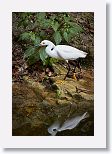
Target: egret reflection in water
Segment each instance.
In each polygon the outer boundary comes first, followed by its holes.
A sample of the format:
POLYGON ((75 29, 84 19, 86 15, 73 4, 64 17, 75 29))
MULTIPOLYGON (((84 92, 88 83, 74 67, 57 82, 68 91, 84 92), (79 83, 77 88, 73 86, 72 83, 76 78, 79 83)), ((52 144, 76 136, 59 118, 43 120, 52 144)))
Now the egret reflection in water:
POLYGON ((60 132, 66 130, 70 130, 76 127, 81 121, 89 116, 89 115, 86 111, 84 114, 80 116, 76 116, 71 118, 69 118, 63 123, 60 121, 56 121, 48 128, 48 132, 53 136, 54 136, 58 133, 56 132, 60 132))

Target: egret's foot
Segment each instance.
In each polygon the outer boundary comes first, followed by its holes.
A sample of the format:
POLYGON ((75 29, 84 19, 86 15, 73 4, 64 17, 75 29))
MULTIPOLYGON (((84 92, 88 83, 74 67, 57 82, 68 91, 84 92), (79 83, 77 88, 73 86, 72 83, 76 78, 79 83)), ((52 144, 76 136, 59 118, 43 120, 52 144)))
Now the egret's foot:
POLYGON ((64 80, 58 80, 54 83, 58 84, 62 84, 66 81, 64 80))
POLYGON ((73 79, 76 80, 77 80, 76 74, 74 72, 73 74, 73 79))

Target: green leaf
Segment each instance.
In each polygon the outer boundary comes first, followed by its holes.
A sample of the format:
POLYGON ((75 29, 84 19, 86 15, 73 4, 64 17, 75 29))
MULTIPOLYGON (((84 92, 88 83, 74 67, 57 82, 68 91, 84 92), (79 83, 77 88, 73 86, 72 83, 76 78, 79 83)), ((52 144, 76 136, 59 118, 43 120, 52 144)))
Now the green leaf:
POLYGON ((65 31, 63 34, 64 39, 68 42, 69 42, 69 40, 67 32, 65 31))
POLYGON ((50 60, 49 60, 51 64, 56 63, 60 60, 55 58, 50 58, 50 60))
POLYGON ((39 20, 39 21, 44 19, 46 15, 46 13, 44 12, 38 12, 40 13, 36 13, 38 14, 36 15, 38 20, 39 20))
POLYGON ((22 15, 21 13, 21 18, 24 19, 27 17, 27 13, 23 13, 22 15))
POLYGON ((37 36, 34 41, 34 45, 36 45, 40 44, 41 40, 40 41, 40 37, 37 36))
POLYGON ((75 24, 74 23, 74 27, 71 27, 69 30, 70 33, 73 34, 77 35, 78 33, 83 32, 83 30, 79 25, 75 24))
POLYGON ((53 36, 56 43, 57 44, 59 44, 61 42, 62 38, 62 37, 59 31, 55 32, 53 36))
POLYGON ((60 89, 57 89, 56 92, 56 97, 59 98, 60 98, 60 97, 62 93, 60 89))
POLYGON ((63 16, 64 20, 64 21, 67 25, 70 21, 70 17, 63 16))
POLYGON ((43 65, 51 66, 50 59, 50 57, 48 57, 48 59, 47 57, 43 63, 43 65))
POLYGON ((41 29, 50 27, 51 25, 51 21, 48 19, 46 19, 46 13, 42 12, 38 13, 37 13, 36 17, 38 22, 37 23, 41 29))
POLYGON ((30 33, 26 32, 22 33, 20 36, 20 40, 26 40, 30 39, 30 33))
POLYGON ((74 25, 76 26, 74 26, 76 31, 79 33, 79 32, 83 32, 83 30, 81 26, 77 24, 74 25))
POLYGON ((31 38, 30 36, 31 41, 33 41, 34 42, 36 37, 34 33, 32 33, 30 34, 31 38))
POLYGON ((60 26, 58 22, 56 22, 51 25, 54 31, 56 32, 58 30, 59 26, 60 26))
POLYGON ((29 57, 33 54, 34 54, 35 50, 35 48, 31 46, 29 46, 25 52, 24 54, 24 58, 28 58, 29 57))
POLYGON ((56 18, 56 14, 54 14, 50 17, 52 21, 56 18))
POLYGON ((24 55, 24 59, 27 59, 27 61, 29 64, 30 65, 34 64, 35 62, 36 64, 36 60, 37 62, 40 58, 39 54, 38 49, 34 48, 33 46, 29 46, 25 52, 24 55))
POLYGON ((40 57, 39 56, 39 52, 35 51, 34 54, 33 54, 29 57, 27 59, 28 64, 30 65, 35 64, 38 60, 39 62, 40 57))
POLYGON ((39 32, 40 37, 46 36, 45 35, 45 31, 43 30, 41 30, 40 34, 39 32))
POLYGON ((41 48, 39 51, 40 58, 44 63, 45 61, 45 60, 48 56, 45 51, 45 48, 41 48))

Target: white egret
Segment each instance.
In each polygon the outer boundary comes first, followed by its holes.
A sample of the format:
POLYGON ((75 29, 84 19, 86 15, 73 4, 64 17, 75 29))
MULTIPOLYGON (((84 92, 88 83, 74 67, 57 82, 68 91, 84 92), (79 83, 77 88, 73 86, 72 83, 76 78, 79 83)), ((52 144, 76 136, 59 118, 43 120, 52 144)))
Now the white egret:
MULTIPOLYGON (((43 40, 40 44, 40 46, 46 46, 45 51, 48 55, 49 56, 55 58, 63 59, 67 62, 68 66, 68 71, 64 79, 65 80, 68 75, 70 70, 70 66, 68 62, 68 60, 75 60, 79 58, 85 58, 87 55, 87 53, 75 48, 71 46, 65 45, 57 45, 55 46, 51 41, 47 40, 43 40)), ((80 65, 77 66, 80 68, 80 72, 81 70, 80 65)))

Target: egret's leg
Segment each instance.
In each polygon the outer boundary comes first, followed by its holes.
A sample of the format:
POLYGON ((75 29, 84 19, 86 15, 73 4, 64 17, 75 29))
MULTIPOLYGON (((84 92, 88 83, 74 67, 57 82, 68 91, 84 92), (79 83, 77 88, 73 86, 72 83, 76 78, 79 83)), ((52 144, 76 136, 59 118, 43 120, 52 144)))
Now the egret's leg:
POLYGON ((74 68, 73 72, 76 73, 76 65, 77 67, 76 63, 75 61, 74 68))
POLYGON ((76 73, 77 61, 75 59, 74 63, 75 61, 74 66, 73 75, 73 79, 77 80, 76 73))
POLYGON ((79 61, 78 60, 77 66, 81 73, 81 66, 79 61))
POLYGON ((64 78, 64 80, 57 80, 56 83, 59 84, 64 83, 64 81, 68 75, 70 71, 70 65, 68 61, 69 60, 66 60, 68 67, 68 71, 64 78))
POLYGON ((76 66, 80 71, 81 73, 81 66, 79 60, 78 58, 78 60, 74 60, 74 64, 73 62, 74 66, 74 68, 73 72, 76 73, 75 68, 76 70, 76 66))
MULTIPOLYGON (((81 66, 79 60, 80 59, 73 61, 75 62, 74 67, 73 74, 74 72, 73 77, 75 80, 79 78, 76 77, 76 70, 75 72, 76 66, 79 70, 81 74, 81 66)), ((79 73, 78 72, 78 74, 79 74, 79 73)))
POLYGON ((68 67, 68 71, 64 78, 64 81, 68 75, 70 71, 70 65, 68 61, 69 60, 66 60, 68 67))

